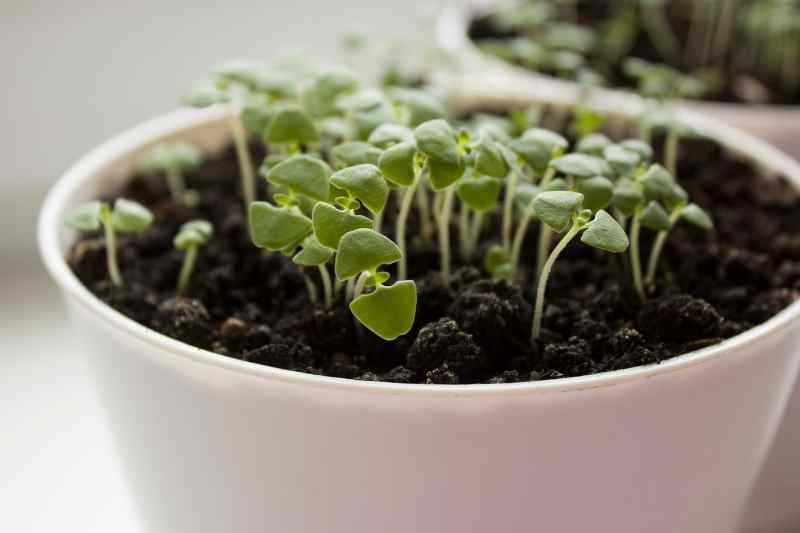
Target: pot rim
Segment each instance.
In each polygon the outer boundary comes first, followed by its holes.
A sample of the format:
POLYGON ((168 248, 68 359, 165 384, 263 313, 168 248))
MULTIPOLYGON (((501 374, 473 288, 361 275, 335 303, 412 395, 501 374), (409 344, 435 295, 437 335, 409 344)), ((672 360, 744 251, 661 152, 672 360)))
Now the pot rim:
MULTIPOLYGON (((752 346, 764 342, 769 336, 786 329, 800 319, 800 301, 796 301, 766 322, 713 346, 677 356, 659 363, 590 375, 521 383, 441 385, 437 384, 404 384, 368 381, 315 375, 248 362, 201 349, 171 338, 130 319, 101 301, 82 284, 68 266, 59 242, 65 208, 76 192, 86 185, 105 177, 97 172, 109 163, 145 144, 190 128, 224 120, 225 109, 213 108, 200 110, 183 108, 150 120, 111 138, 91 151, 65 172, 47 194, 39 215, 37 234, 40 253, 47 269, 63 293, 100 321, 123 334, 132 336, 152 347, 193 362, 213 366, 263 379, 301 386, 386 395, 406 394, 445 397, 532 395, 573 392, 590 389, 605 388, 661 377, 701 365, 720 364, 727 353, 751 346, 751 352, 743 355, 756 357, 759 352, 752 346)), ((690 120, 724 145, 746 142, 748 155, 759 163, 779 172, 800 187, 800 165, 763 141, 707 118, 688 114, 690 120)))
MULTIPOLYGON (((471 17, 487 13, 493 4, 493 0, 472 0, 465 5, 446 4, 441 10, 435 26, 435 35, 438 47, 445 52, 454 56, 465 58, 464 62, 485 68, 490 66, 500 73, 520 79, 527 79, 543 86, 539 90, 546 91, 553 102, 564 103, 574 102, 580 87, 576 82, 565 80, 528 69, 481 52, 469 36, 467 30, 471 17)), ((788 122, 796 120, 800 113, 800 105, 772 104, 748 104, 698 99, 682 99, 680 105, 699 111, 726 113, 746 113, 750 115, 768 114, 772 117, 788 122)), ((611 87, 597 87, 592 89, 592 106, 596 100, 609 101, 609 107, 614 108, 613 102, 627 99, 626 106, 640 106, 641 98, 637 93, 627 88, 611 87)))

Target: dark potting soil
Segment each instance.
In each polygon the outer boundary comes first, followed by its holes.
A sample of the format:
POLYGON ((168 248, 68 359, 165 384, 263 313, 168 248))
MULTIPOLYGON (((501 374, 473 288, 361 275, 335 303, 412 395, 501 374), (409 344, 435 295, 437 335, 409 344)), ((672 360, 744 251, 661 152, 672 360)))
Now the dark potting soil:
MULTIPOLYGON (((800 105, 800 87, 789 88, 764 72, 754 73, 737 69, 733 66, 742 62, 727 58, 724 69, 720 72, 721 78, 700 99, 711 101, 749 104, 800 105)), ((636 82, 624 73, 621 64, 611 65, 602 56, 601 47, 597 47, 587 58, 591 68, 603 74, 610 87, 636 89, 636 82)), ((578 24, 596 28, 610 17, 618 3, 607 0, 578 0, 578 24)), ((472 18, 467 34, 475 42, 491 39, 506 39, 516 37, 516 33, 496 27, 488 13, 472 18)), ((688 39, 691 11, 678 2, 667 3, 666 12, 676 36, 684 47, 688 39)), ((665 63, 646 31, 640 27, 628 56, 656 63, 665 63)), ((754 47, 735 36, 732 40, 731 53, 741 52, 741 46, 754 47)), ((691 70, 680 64, 671 64, 677 70, 691 74, 691 70)), ((766 61, 758 61, 755 68, 764 70, 766 61)), ((544 69, 542 73, 555 76, 556 71, 544 69)))
MULTIPOLYGON (((667 241, 658 279, 647 304, 639 306, 631 292, 621 256, 601 253, 579 243, 571 244, 555 266, 548 288, 542 341, 532 349, 529 344, 532 283, 526 270, 517 284, 489 280, 479 268, 480 261, 466 265, 457 257, 457 227, 453 224, 455 267, 450 290, 441 283, 436 249, 418 238, 409 241, 409 273, 418 283, 419 299, 415 325, 410 334, 388 343, 366 332, 360 343, 352 317, 343 302, 328 310, 310 305, 301 271, 286 256, 262 251, 251 244, 238 187, 238 166, 232 149, 207 161, 187 179, 200 194, 199 205, 188 208, 172 203, 159 177, 135 176, 119 195, 139 201, 153 209, 156 223, 141 235, 120 235, 119 259, 126 286, 117 289, 108 282, 103 241, 96 236, 81 238, 72 248, 68 260, 78 277, 98 297, 128 317, 176 339, 227 356, 277 367, 328 376, 407 383, 504 383, 590 374, 652 363, 720 342, 772 317, 798 297, 800 285, 800 197, 785 181, 764 179, 752 165, 730 158, 714 142, 697 140, 685 143, 678 173, 694 200, 713 214, 716 229, 706 233, 678 223, 667 241), (180 224, 197 217, 212 221, 217 231, 207 247, 201 250, 187 296, 176 298, 174 289, 183 255, 173 248, 173 238, 180 224)), ((526 238, 523 265, 532 265, 537 236, 533 229, 526 238)), ((390 202, 383 225, 390 237, 397 206, 390 202)), ((409 222, 409 236, 419 235, 415 211, 409 222)), ((645 232, 642 245, 645 259, 653 235, 645 232)), ((493 219, 487 233, 497 233, 498 221, 493 219)), ((256 161, 264 155, 253 145, 256 161)), ((260 197, 267 196, 262 179, 260 197)), ((308 272, 317 281, 317 271, 308 272)))

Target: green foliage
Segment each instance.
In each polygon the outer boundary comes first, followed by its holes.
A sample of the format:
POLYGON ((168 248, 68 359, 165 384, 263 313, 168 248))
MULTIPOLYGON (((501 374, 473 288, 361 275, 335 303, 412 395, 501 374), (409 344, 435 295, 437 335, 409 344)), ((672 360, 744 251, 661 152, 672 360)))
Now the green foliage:
POLYGON ((398 246, 391 240, 379 233, 371 229, 362 228, 347 232, 340 240, 335 261, 335 272, 338 279, 344 281, 359 275, 364 272, 375 272, 380 266, 392 264, 400 260, 402 255, 398 246))
POLYGON ((656 231, 668 231, 672 225, 669 215, 663 207, 657 201, 650 201, 640 215, 640 221, 642 226, 656 231))
POLYGON ((344 234, 359 228, 372 228, 372 222, 369 218, 342 210, 323 202, 316 204, 313 210, 312 218, 314 234, 320 243, 325 246, 334 249, 338 248, 340 240, 344 234))
POLYGON ((479 177, 465 177, 457 182, 457 193, 462 202, 463 202, 475 211, 486 211, 490 210, 496 206, 499 196, 501 188, 500 181, 496 178, 489 176, 481 176, 479 177))
POLYGON ((415 140, 411 140, 403 141, 387 148, 379 157, 378 166, 386 179, 396 185, 406 187, 412 184, 416 176, 415 169, 415 158, 418 152, 415 140))
POLYGON ((331 155, 338 169, 363 164, 368 164, 377 165, 382 154, 382 150, 368 143, 360 141, 353 141, 340 144, 331 149, 331 155))
POLYGON ((697 204, 691 203, 681 210, 681 218, 684 220, 697 227, 705 230, 709 230, 713 228, 713 222, 710 216, 699 206, 697 204))
POLYGON ((612 253, 622 253, 629 247, 629 240, 623 228, 606 211, 600 210, 595 214, 594 219, 586 225, 580 240, 588 245, 601 250, 612 253))
POLYGON ((190 249, 205 245, 210 239, 213 234, 213 225, 209 222, 205 220, 193 220, 182 225, 173 240, 175 248, 184 252, 190 249))
POLYGON ((302 266, 318 266, 327 264, 333 256, 334 250, 320 243, 315 235, 310 235, 303 241, 301 250, 293 257, 293 262, 302 266))
POLYGON ((111 214, 111 222, 115 231, 122 233, 140 233, 147 229, 153 221, 154 217, 152 213, 144 206, 134 201, 120 198, 115 201, 113 210, 111 214))
POLYGON ((361 202, 371 213, 376 214, 382 211, 386 204, 389 192, 389 188, 379 168, 371 164, 361 164, 340 170, 331 176, 331 184, 344 191, 351 197, 361 202))
POLYGON ((194 169, 202 162, 202 152, 196 147, 188 143, 180 142, 175 143, 164 143, 157 145, 149 151, 139 163, 139 167, 146 172, 166 172, 172 169, 176 169, 182 171, 194 169))
POLYGON ((417 302, 417 292, 415 282, 408 280, 397 282, 389 287, 378 285, 374 292, 359 296, 350 303, 349 308, 358 321, 384 340, 393 340, 409 332, 413 326, 415 318, 417 302))
POLYGON ((609 144, 603 151, 603 156, 610 166, 615 175, 620 176, 630 176, 640 163, 641 157, 638 152, 626 148, 621 145, 613 144, 609 144))
POLYGON ((575 190, 584 195, 583 205, 588 209, 595 211, 605 208, 610 204, 614 194, 614 183, 605 177, 600 176, 596 176, 591 178, 580 180, 577 182, 575 190))
POLYGON ((405 126, 397 124, 388 123, 384 123, 375 128, 368 137, 368 142, 377 147, 384 150, 398 144, 414 140, 413 132, 405 126))
POLYGON ((572 153, 553 159, 549 164, 564 175, 581 179, 585 179, 597 176, 606 176, 611 175, 612 171, 609 165, 605 160, 598 157, 580 153, 572 153))
POLYGON ((271 251, 282 251, 293 252, 313 230, 312 221, 297 210, 274 206, 267 202, 259 202, 251 203, 249 210, 249 222, 251 237, 255 245, 260 248, 265 248, 271 251))
POLYGON ((419 151, 427 156, 427 164, 429 171, 429 179, 435 191, 445 189, 461 177, 465 170, 465 162, 455 132, 447 121, 440 119, 435 119, 421 124, 415 128, 414 133, 419 151))
POLYGON ((497 143, 491 138, 484 136, 479 139, 472 148, 471 154, 474 159, 474 168, 480 174, 496 178, 503 178, 507 176, 510 171, 510 167, 497 143))
POLYGON ((293 194, 303 195, 315 200, 321 201, 329 199, 329 182, 331 175, 331 169, 323 160, 309 155, 299 154, 291 157, 266 170, 262 167, 261 171, 268 181, 276 185, 285 187, 293 194))
POLYGON ((560 156, 568 147, 569 143, 564 137, 548 130, 537 128, 533 128, 528 130, 520 137, 511 141, 508 146, 539 175, 543 174, 554 158, 560 156))
POLYGON ((549 191, 540 193, 534 200, 533 207, 538 218, 555 232, 563 232, 569 225, 574 213, 583 203, 584 199, 584 195, 580 193, 569 191, 549 191))
POLYGON ((265 130, 263 135, 265 143, 283 143, 306 144, 315 143, 319 141, 319 134, 310 116, 297 106, 286 106, 274 112, 265 130))

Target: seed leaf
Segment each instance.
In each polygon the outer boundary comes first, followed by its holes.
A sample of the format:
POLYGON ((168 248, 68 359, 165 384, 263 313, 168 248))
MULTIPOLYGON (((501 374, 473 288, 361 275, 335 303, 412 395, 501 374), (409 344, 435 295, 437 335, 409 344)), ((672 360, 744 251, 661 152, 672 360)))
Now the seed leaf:
POLYGON ((668 197, 672 194, 675 180, 671 174, 662 166, 658 164, 653 164, 648 169, 639 179, 642 186, 645 197, 649 200, 659 200, 668 197))
POLYGON ((515 204, 518 210, 523 213, 530 211, 531 214, 535 216, 535 213, 533 209, 533 202, 536 197, 541 191, 539 187, 528 183, 523 183, 518 185, 515 192, 514 199, 515 204))
POLYGON ((138 233, 143 231, 149 227, 153 220, 153 214, 144 206, 136 202, 121 198, 115 201, 112 216, 112 222, 114 229, 122 233, 138 233))
POLYGON ((494 141, 487 137, 482 137, 473 148, 475 170, 480 174, 496 178, 503 178, 507 176, 510 170, 509 166, 499 147, 494 141))
POLYGON ((382 152, 380 149, 368 143, 360 141, 341 143, 331 150, 331 155, 338 169, 361 164, 368 164, 377 165, 382 152))
POLYGON ((595 215, 594 219, 588 223, 581 236, 582 242, 598 249, 613 253, 620 253, 626 250, 629 245, 629 240, 623 228, 605 210, 600 210, 595 215))
POLYGON ((340 189, 344 190, 351 196, 357 199, 372 213, 376 214, 383 210, 388 199, 389 187, 379 168, 372 164, 360 164, 343 169, 331 175, 331 183, 340 189))
POLYGON ((198 83, 194 85, 185 98, 186 103, 191 106, 201 108, 221 103, 227 102, 231 99, 226 93, 218 88, 213 82, 207 80, 198 83))
POLYGON ((293 263, 303 266, 316 266, 325 264, 333 257, 334 250, 321 244, 314 235, 307 236, 302 244, 302 249, 293 258, 293 263))
POLYGON ((300 108, 292 106, 283 108, 277 111, 272 117, 264 131, 264 143, 291 143, 305 144, 314 143, 319 140, 319 135, 310 117, 303 111, 300 108))
POLYGON ((611 140, 606 135, 598 133, 593 133, 581 139, 576 146, 576 151, 582 153, 599 157, 602 157, 604 149, 611 144, 611 140))
POLYGON ((493 245, 488 250, 484 258, 484 269, 491 275, 493 279, 511 279, 513 276, 513 268, 509 261, 508 255, 503 247, 499 245, 493 245))
POLYGON ((509 147, 533 169, 539 175, 543 174, 553 158, 555 153, 565 150, 568 146, 568 141, 563 137, 548 130, 537 128, 527 130, 520 138, 511 141, 509 147))
POLYGON ((584 199, 583 194, 570 191, 548 191, 540 193, 535 199, 533 206, 537 217, 544 223, 556 232, 563 232, 569 225, 573 215, 582 204, 584 199))
POLYGON ((399 247, 392 241, 374 230, 365 228, 353 230, 347 233, 340 240, 335 261, 335 270, 337 278, 343 281, 356 276, 362 272, 374 272, 379 266, 395 263, 402 257, 399 247))
POLYGON ((83 231, 87 232, 100 230, 101 222, 101 215, 103 204, 99 201, 93 201, 83 204, 76 209, 65 219, 65 224, 69 227, 79 231, 83 231))
POLYGON ((425 122, 446 117, 446 110, 440 101, 427 91, 417 89, 399 88, 392 91, 391 95, 392 99, 401 104, 408 111, 408 124, 413 128, 425 122))
POLYGON ((302 98, 303 107, 314 117, 320 118, 336 114, 338 112, 337 103, 339 97, 345 94, 354 92, 358 86, 358 79, 351 73, 344 70, 331 70, 318 76, 303 93, 302 98))
POLYGON ((346 112, 363 112, 372 110, 382 105, 385 101, 383 93, 374 89, 363 89, 352 93, 341 96, 336 100, 336 107, 340 110, 346 112))
POLYGON ((374 292, 360 296, 351 302, 349 307, 354 316, 368 329, 385 340, 393 340, 400 336, 407 334, 411 330, 415 318, 417 299, 417 292, 415 283, 410 280, 396 282, 393 286, 378 286, 374 292))
POLYGON ((644 197, 640 186, 629 179, 625 178, 619 180, 615 186, 612 203, 618 209, 625 215, 629 216, 633 214, 636 208, 644 202, 644 197))
POLYGON ((671 211, 686 206, 689 197, 685 189, 675 182, 669 195, 663 199, 665 206, 671 211))
POLYGON ((694 203, 690 203, 681 211, 681 218, 693 225, 705 230, 709 230, 713 228, 713 222, 711 218, 701 207, 694 203))
POLYGON ((266 101, 260 98, 249 98, 246 102, 241 111, 241 119, 244 126, 248 133, 253 136, 261 137, 268 125, 275 111, 269 107, 266 101))
POLYGON ((414 134, 417 141, 418 149, 428 157, 429 177, 434 190, 442 190, 450 185, 463 175, 465 168, 465 163, 460 151, 455 133, 449 123, 442 119, 435 119, 423 123, 414 129, 414 134))
POLYGON ((382 149, 386 149, 394 145, 408 141, 414 141, 413 132, 408 128, 399 124, 383 123, 373 130, 368 139, 369 143, 382 149))
POLYGON ((669 215, 663 207, 657 201, 650 201, 640 216, 640 223, 645 227, 657 231, 668 231, 672 225, 669 215))
POLYGON ((253 202, 249 208, 249 223, 253 242, 257 247, 264 248, 272 251, 283 250, 289 247, 296 248, 312 231, 312 223, 309 218, 295 211, 276 207, 267 202, 253 202))
POLYGON ((605 160, 594 156, 578 153, 571 153, 552 160, 549 164, 564 175, 573 176, 580 179, 585 179, 596 176, 606 176, 611 175, 611 169, 605 160))
POLYGON ((651 146, 645 142, 638 139, 629 139, 621 142, 620 145, 627 150, 632 151, 638 154, 640 158, 640 160, 646 162, 652 159, 653 155, 653 150, 651 146))
POLYGON ((607 178, 599 176, 577 181, 576 191, 584 195, 583 207, 596 211, 602 209, 608 206, 612 199, 614 194, 614 184, 607 178))
POLYGON ((139 164, 140 168, 146 172, 162 172, 171 169, 188 170, 196 167, 200 164, 202 157, 200 150, 191 144, 185 143, 173 143, 171 144, 160 144, 151 149, 139 164))
POLYGON ((457 193, 460 199, 472 209, 478 211, 486 211, 492 209, 497 203, 501 187, 500 182, 497 178, 486 176, 462 179, 457 182, 457 193))
POLYGON ((612 144, 604 148, 603 155, 615 174, 619 176, 627 176, 633 173, 641 158, 637 152, 627 149, 620 145, 612 144))
POLYGON ((182 225, 180 228, 173 241, 175 248, 182 251, 187 251, 188 249, 206 244, 213 234, 213 225, 209 222, 205 220, 193 220, 182 225))
POLYGON ((295 92, 293 84, 287 76, 276 71, 263 62, 244 59, 236 59, 220 65, 213 70, 214 75, 227 82, 239 83, 252 91, 267 94, 276 98, 283 98, 293 96, 295 92))
POLYGON ((401 142, 386 149, 379 158, 378 165, 385 178, 391 182, 399 186, 408 186, 412 184, 415 178, 414 159, 417 152, 416 142, 413 139, 401 142))
POLYGON ((306 196, 313 199, 321 201, 327 200, 329 196, 329 179, 331 175, 331 169, 325 162, 318 158, 303 154, 297 154, 279 163, 268 170, 265 175, 268 181, 274 184, 286 187, 294 193, 306 196))
POLYGON ((314 207, 312 215, 313 226, 316 237, 321 244, 332 249, 337 249, 343 235, 356 229, 372 227, 372 221, 367 217, 340 210, 329 204, 321 202, 314 207))

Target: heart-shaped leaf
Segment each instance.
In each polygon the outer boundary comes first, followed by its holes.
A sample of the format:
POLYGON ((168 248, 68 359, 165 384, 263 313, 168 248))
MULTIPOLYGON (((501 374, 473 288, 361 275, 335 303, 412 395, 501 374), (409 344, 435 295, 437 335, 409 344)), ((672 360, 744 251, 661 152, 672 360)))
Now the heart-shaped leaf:
POLYGON ((413 131, 417 142, 418 149, 428 157, 429 178, 434 189, 438 191, 448 187, 463 175, 465 168, 465 163, 460 151, 455 133, 449 123, 442 119, 435 119, 421 124, 413 131))
POLYGON ((681 218, 693 225, 705 230, 709 230, 713 228, 713 222, 711 218, 701 207, 693 203, 689 203, 681 212, 681 218))
POLYGON ((315 78, 303 93, 302 98, 303 107, 314 117, 320 118, 330 116, 338 113, 337 102, 342 95, 354 92, 358 86, 358 78, 347 70, 335 69, 323 73, 315 78))
POLYGON ((606 176, 611 175, 611 169, 608 163, 604 159, 586 154, 576 153, 571 153, 552 160, 549 164, 562 174, 580 179, 585 179, 596 176, 606 176))
POLYGON ((623 228, 605 210, 600 210, 595 215, 594 219, 588 223, 581 236, 582 242, 598 249, 613 253, 620 253, 626 250, 629 245, 629 240, 623 228))
POLYGON ((172 169, 185 170, 196 168, 200 163, 202 159, 201 151, 196 147, 188 143, 179 142, 177 143, 168 143, 160 144, 151 149, 142 160, 138 166, 145 172, 164 172, 172 169))
POLYGON ((337 249, 342 236, 351 231, 361 228, 372 228, 372 222, 369 218, 338 209, 331 205, 323 202, 318 202, 313 210, 312 217, 314 232, 319 242, 323 245, 333 249, 337 249))
POLYGON ((307 144, 319 141, 319 135, 311 119, 304 111, 297 107, 292 106, 282 108, 275 113, 270 120, 264 132, 264 143, 290 143, 307 144))
POLYGON ((642 226, 657 231, 668 231, 672 225, 669 215, 663 207, 657 201, 650 201, 640 216, 640 222, 642 226))
POLYGON ((508 255, 503 247, 498 245, 492 245, 489 249, 484 257, 484 269, 491 275, 493 279, 510 279, 513 275, 513 266, 510 265, 508 255))
POLYGON ((408 186, 412 184, 415 178, 414 159, 417 152, 417 148, 415 140, 411 139, 392 146, 386 149, 379 158, 378 165, 385 178, 396 185, 401 186, 408 186))
POLYGON ((627 150, 632 151, 638 154, 641 161, 646 162, 651 160, 653 156, 653 150, 651 146, 645 142, 638 139, 629 139, 621 142, 620 145, 627 150))
POLYGON ((594 133, 589 135, 588 135, 581 139, 576 146, 576 151, 582 153, 602 158, 604 149, 611 144, 611 140, 606 135, 598 133, 594 133))
POLYGON ((202 108, 217 104, 228 102, 230 98, 225 92, 218 87, 212 82, 207 80, 195 84, 185 98, 187 104, 193 107, 202 108))
POLYGON ((112 222, 114 229, 122 233, 138 233, 143 231, 149 227, 154 218, 152 212, 144 206, 134 201, 121 198, 115 201, 112 216, 112 222))
POLYGON ((538 218, 555 232, 563 232, 569 225, 573 215, 581 206, 584 200, 583 194, 570 191, 547 191, 539 194, 534 200, 533 208, 538 218))
POLYGON ((372 272, 382 265, 387 265, 397 262, 402 256, 400 249, 394 242, 381 234, 371 229, 356 229, 345 234, 340 240, 335 262, 335 270, 337 278, 343 281, 354 277, 363 272, 372 272))
POLYGON ((533 169, 537 174, 542 175, 545 171, 555 155, 566 150, 569 144, 565 138, 555 133, 548 130, 537 128, 527 130, 520 138, 511 141, 509 147, 533 169))
POLYGON ((382 151, 374 146, 365 142, 357 141, 352 142, 348 142, 335 146, 331 151, 331 155, 336 164, 337 168, 341 168, 363 164, 368 164, 377 165, 382 151))
POLYGON ((250 205, 248 213, 251 237, 255 246, 273 251, 282 250, 291 246, 296 246, 312 232, 312 223, 310 219, 298 212, 287 209, 275 207, 267 202, 254 202, 250 205))
POLYGON ((669 197, 673 191, 675 181, 672 175, 662 166, 658 164, 654 164, 649 167, 647 171, 638 178, 642 186, 643 193, 648 200, 658 200, 669 197))
POLYGON ((329 179, 331 175, 331 169, 325 162, 318 158, 303 154, 298 154, 282 161, 268 170, 265 176, 270 182, 287 188, 296 194, 300 194, 319 201, 327 200, 329 195, 329 179))
POLYGON ((206 244, 213 234, 213 225, 209 222, 205 220, 193 220, 182 225, 180 228, 173 241, 174 246, 179 250, 186 251, 191 248, 206 244))
POLYGON ((576 191, 584 195, 584 199, 583 206, 594 211, 605 208, 612 200, 614 192, 614 185, 609 179, 600 176, 596 176, 588 179, 579 180, 576 185, 576 191))
POLYGON ((331 184, 345 191, 351 196, 357 199, 372 213, 376 214, 383 210, 388 199, 389 187, 379 168, 372 164, 360 164, 340 170, 331 176, 331 184))
POLYGON ((612 201, 613 205, 626 216, 632 215, 636 209, 644 202, 644 196, 639 185, 629 179, 625 178, 619 180, 615 186, 612 201))
POLYGON ((496 207, 501 187, 499 180, 489 176, 483 176, 475 178, 467 178, 460 180, 457 185, 457 193, 460 199, 472 209, 478 211, 486 211, 496 207))
POLYGON ((321 244, 314 235, 309 235, 303 242, 301 251, 296 254, 293 258, 293 262, 302 266, 316 266, 325 264, 333 257, 334 250, 321 244))
POLYGON ((400 336, 407 334, 413 326, 415 318, 417 299, 417 292, 415 283, 410 280, 396 282, 393 286, 378 286, 374 292, 359 296, 350 303, 349 308, 358 321, 375 334, 386 340, 393 340, 400 336))
POLYGON ((404 88, 396 88, 391 93, 391 98, 395 101, 402 105, 408 114, 408 123, 412 128, 431 120, 442 118, 446 116, 446 111, 441 102, 429 92, 424 90, 404 88))
POLYGON ((399 124, 383 123, 376 127, 369 136, 368 142, 378 148, 385 149, 396 144, 414 140, 413 132, 408 128, 399 124))
POLYGON ((510 170, 508 163, 503 155, 496 142, 487 137, 482 137, 474 146, 472 150, 474 157, 474 167, 478 174, 484 175, 496 178, 503 178, 507 176, 510 170))
POLYGON ((521 213, 525 213, 530 212, 531 215, 535 216, 535 213, 533 209, 533 202, 540 192, 542 192, 539 187, 528 183, 522 183, 517 186, 514 196, 514 201, 517 208, 521 213))
POLYGON ((87 232, 100 230, 101 222, 101 213, 104 205, 99 201, 93 201, 84 204, 75 209, 65 220, 65 224, 69 227, 79 231, 83 231, 87 232))
POLYGON ((611 144, 604 149, 603 156, 611 167, 615 175, 620 176, 628 176, 632 174, 639 163, 641 158, 637 152, 629 150, 617 144, 611 144))

